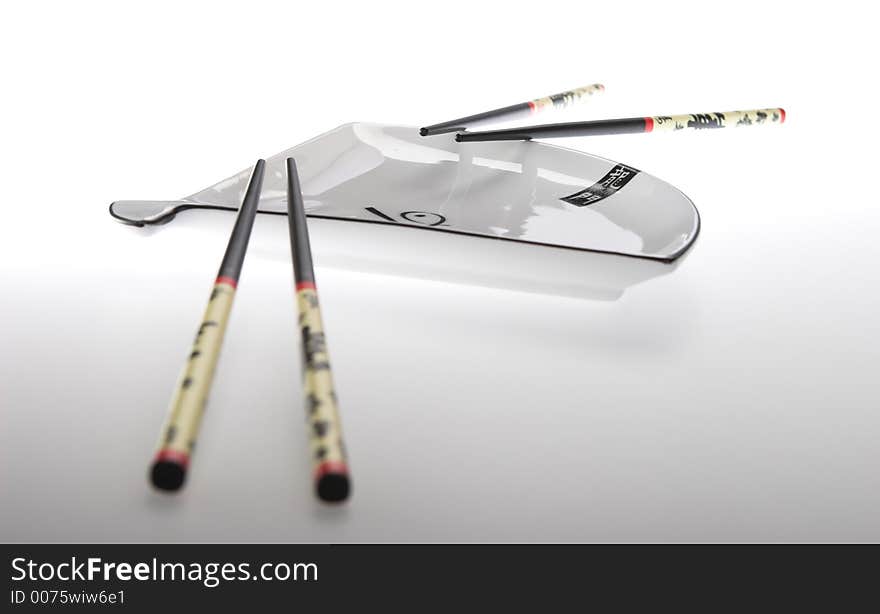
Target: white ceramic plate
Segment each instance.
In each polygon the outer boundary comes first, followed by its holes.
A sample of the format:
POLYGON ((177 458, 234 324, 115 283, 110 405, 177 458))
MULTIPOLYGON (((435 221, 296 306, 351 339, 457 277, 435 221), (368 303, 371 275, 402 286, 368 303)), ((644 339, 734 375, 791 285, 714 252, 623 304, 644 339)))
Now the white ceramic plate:
MULTIPOLYGON (((655 263, 672 263, 688 250, 699 232, 699 214, 691 201, 673 186, 634 168, 581 152, 537 142, 456 143, 452 134, 421 138, 416 128, 362 123, 348 124, 268 158, 260 211, 286 215, 285 158, 297 158, 309 217, 370 223, 335 229, 341 238, 323 260, 353 268, 404 273, 412 263, 418 271, 433 264, 434 277, 562 294, 618 296, 630 284, 667 272, 669 268, 615 261, 607 255, 627 256, 655 263), (435 232, 415 235, 382 229, 378 224, 435 232), (381 257, 374 246, 382 242, 381 257)), ((117 201, 111 205, 111 214, 121 221, 137 225, 166 223, 180 212, 191 208, 238 209, 250 173, 248 169, 178 201, 117 201)))

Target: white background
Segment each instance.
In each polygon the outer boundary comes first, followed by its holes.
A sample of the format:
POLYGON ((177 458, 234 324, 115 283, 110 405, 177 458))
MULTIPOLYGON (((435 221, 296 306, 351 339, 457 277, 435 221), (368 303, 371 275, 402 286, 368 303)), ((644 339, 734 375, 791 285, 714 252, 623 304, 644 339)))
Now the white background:
POLYGON ((28 2, 4 7, 0 18, 2 218, 0 225, 0 398, 2 402, 0 539, 15 541, 630 541, 879 540, 880 530, 878 363, 878 256, 876 20, 864 3, 836 2, 832 10, 779 2, 537 3, 536 2, 336 3, 28 2), (631 289, 617 302, 595 302, 317 267, 355 482, 354 498, 343 508, 322 508, 310 495, 284 218, 258 219, 188 487, 175 498, 150 492, 144 476, 168 401, 228 235, 232 214, 194 212, 153 233, 116 225, 105 211, 112 199, 177 199, 342 123, 356 120, 422 125, 599 81, 608 90, 565 117, 589 119, 784 106, 789 116, 784 127, 570 140, 566 144, 638 167, 683 189, 702 212, 703 234, 687 261, 673 274, 631 289))

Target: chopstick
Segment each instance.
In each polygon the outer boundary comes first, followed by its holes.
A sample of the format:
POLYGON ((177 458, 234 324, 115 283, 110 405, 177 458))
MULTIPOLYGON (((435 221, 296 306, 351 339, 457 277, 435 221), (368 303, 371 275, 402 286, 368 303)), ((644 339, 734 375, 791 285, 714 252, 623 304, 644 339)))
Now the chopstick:
POLYGON ((288 218, 296 294, 302 343, 303 387, 309 427, 314 486, 317 497, 326 502, 341 502, 349 497, 351 484, 337 403, 316 287, 304 204, 295 160, 287 157, 288 201, 288 218))
POLYGON ((514 119, 539 113, 550 108, 561 109, 580 102, 593 95, 604 91, 604 86, 597 83, 529 101, 427 126, 420 129, 421 136, 427 136, 458 131, 498 121, 514 119))
POLYGON ((162 491, 177 491, 184 483, 219 355, 249 239, 258 207, 265 166, 265 160, 258 160, 254 168, 203 317, 187 361, 172 399, 165 427, 150 472, 151 483, 162 491))
POLYGON ((781 107, 751 110, 665 116, 655 116, 580 122, 549 124, 480 132, 462 132, 456 135, 456 141, 463 142, 511 140, 529 140, 537 138, 553 138, 638 133, 657 131, 676 131, 686 129, 711 129, 780 123, 785 121, 785 111, 781 107))

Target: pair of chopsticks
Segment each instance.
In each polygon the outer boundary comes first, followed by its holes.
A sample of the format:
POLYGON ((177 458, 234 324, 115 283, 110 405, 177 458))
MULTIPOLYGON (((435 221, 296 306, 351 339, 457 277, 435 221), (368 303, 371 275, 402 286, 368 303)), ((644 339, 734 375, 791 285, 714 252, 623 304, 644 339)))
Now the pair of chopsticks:
POLYGON ((752 109, 754 110, 642 117, 537 125, 506 129, 467 133, 467 129, 496 121, 517 119, 526 115, 538 113, 546 109, 559 109, 584 101, 590 96, 606 89, 600 83, 570 91, 421 128, 420 133, 423 137, 456 131, 455 141, 461 142, 516 140, 529 140, 537 138, 574 137, 698 129, 709 129, 783 123, 786 116, 784 109, 779 108, 752 109))
MULTIPOLYGON (((171 402, 168 418, 150 472, 150 480, 156 488, 165 491, 178 491, 184 483, 213 377, 258 206, 266 162, 261 159, 255 165, 224 256, 190 354, 171 402)), ((288 157, 287 164, 289 229, 302 344, 304 391, 310 435, 315 490, 320 499, 330 502, 343 501, 348 497, 351 487, 338 410, 318 300, 302 194, 295 161, 288 157)))

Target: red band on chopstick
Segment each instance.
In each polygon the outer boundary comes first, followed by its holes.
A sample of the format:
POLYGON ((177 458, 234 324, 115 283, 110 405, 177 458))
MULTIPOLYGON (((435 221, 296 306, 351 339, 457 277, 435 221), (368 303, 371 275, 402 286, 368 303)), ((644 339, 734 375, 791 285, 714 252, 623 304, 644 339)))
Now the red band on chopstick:
POLYGON ((315 282, 303 281, 305 282, 300 282, 296 284, 295 288, 297 292, 307 289, 316 290, 315 282))
POLYGON ((781 108, 779 109, 781 117, 780 119, 780 123, 784 123, 786 118, 786 113, 784 109, 781 108))
POLYGON ((155 462, 171 462, 182 466, 187 467, 189 463, 189 455, 183 452, 170 449, 163 449, 158 452, 155 458, 155 462))
POLYGON ((537 107, 535 103, 533 101, 527 102, 530 109, 530 113, 534 113, 537 111, 537 107))
POLYGON ((229 277, 223 276, 218 276, 215 282, 217 284, 224 284, 229 285, 234 288, 237 288, 237 281, 229 277))
POLYGON ((652 117, 646 117, 644 118, 645 126, 645 132, 652 132, 654 127, 654 121, 652 117))
POLYGON ((314 474, 314 479, 318 480, 324 476, 329 474, 348 475, 348 469, 346 463, 338 461, 326 461, 317 467, 314 474))

